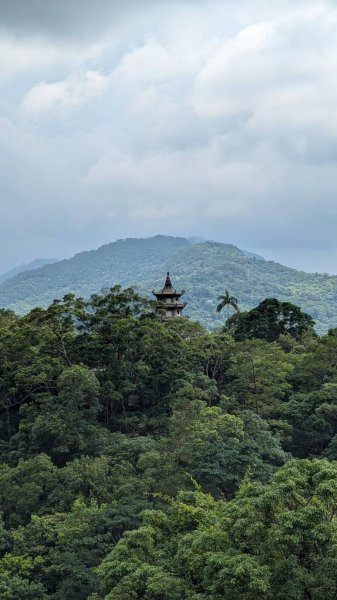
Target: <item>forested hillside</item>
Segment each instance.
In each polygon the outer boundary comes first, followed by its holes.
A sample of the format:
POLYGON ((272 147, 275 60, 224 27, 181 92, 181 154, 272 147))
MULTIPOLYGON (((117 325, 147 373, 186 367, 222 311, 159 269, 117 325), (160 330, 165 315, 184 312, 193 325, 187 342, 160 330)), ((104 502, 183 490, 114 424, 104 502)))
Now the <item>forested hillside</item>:
POLYGON ((24 263, 4 273, 0 274, 0 283, 12 278, 21 273, 34 270, 40 268, 45 265, 50 265, 55 263, 58 259, 36 259, 28 263, 24 263))
POLYGON ((45 308, 36 308, 23 317, 0 309, 0 599, 14 600, 335 600, 337 592, 337 329, 319 338, 314 332, 310 316, 290 304, 268 299, 250 313, 241 313, 213 333, 199 323, 183 318, 162 322, 154 315, 152 305, 131 289, 113 288, 84 302, 71 294, 45 308))
POLYGON ((141 285, 150 280, 151 284, 147 292, 151 293, 154 275, 158 270, 163 278, 162 265, 167 263, 180 249, 189 246, 190 242, 186 239, 161 236, 147 239, 132 239, 122 240, 102 246, 97 250, 79 253, 70 259, 59 261, 53 265, 43 267, 34 271, 22 273, 0 285, 0 306, 12 308, 20 312, 24 312, 37 305, 47 306, 55 298, 59 298, 71 291, 88 299, 91 294, 110 287, 115 284, 128 285, 141 285))
POLYGON ((185 298, 188 303, 186 314, 212 328, 224 318, 216 314, 217 297, 227 289, 237 298, 242 309, 252 308, 266 297, 275 297, 295 303, 312 315, 316 322, 318 332, 322 333, 337 325, 337 277, 324 274, 310 274, 292 269, 240 250, 234 246, 212 242, 192 243, 186 239, 163 236, 156 236, 148 239, 125 239, 103 246, 97 250, 78 254, 72 258, 30 272, 22 273, 0 285, 0 306, 10 308, 22 314, 37 305, 47 306, 54 299, 73 291, 78 295, 88 299, 92 294, 117 283, 128 286, 133 286, 144 295, 151 296, 151 289, 162 285, 166 271, 171 271, 174 284, 186 290, 185 298))

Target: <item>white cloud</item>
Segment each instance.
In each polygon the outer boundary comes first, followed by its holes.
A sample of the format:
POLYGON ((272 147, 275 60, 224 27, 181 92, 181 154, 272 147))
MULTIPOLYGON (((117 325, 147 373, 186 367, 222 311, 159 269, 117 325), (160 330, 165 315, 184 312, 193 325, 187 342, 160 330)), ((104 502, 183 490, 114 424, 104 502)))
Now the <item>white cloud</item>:
POLYGON ((287 122, 293 132, 299 125, 303 127, 324 122, 335 128, 336 116, 337 85, 335 75, 337 67, 337 42, 333 33, 337 26, 337 10, 322 6, 317 11, 310 6, 286 12, 282 16, 278 15, 271 21, 258 23, 244 28, 231 38, 224 41, 206 58, 204 65, 196 76, 191 101, 193 107, 198 115, 203 118, 229 117, 241 114, 257 125, 256 130, 262 137, 269 127, 283 133, 287 122))
POLYGON ((226 73, 226 69, 235 59, 243 57, 252 53, 258 53, 267 48, 273 33, 273 24, 266 22, 251 25, 241 30, 232 38, 227 40, 212 52, 210 56, 198 75, 197 81, 205 85, 224 77, 226 73))
POLYGON ((93 98, 102 94, 109 79, 97 71, 87 71, 86 73, 74 76, 70 76, 67 80, 50 83, 42 82, 30 89, 23 99, 21 108, 22 114, 36 118, 48 113, 64 113, 87 102, 93 98))
POLYGON ((116 78, 121 80, 125 83, 154 83, 162 81, 175 76, 180 67, 179 60, 162 45, 152 38, 149 38, 144 45, 125 54, 116 70, 114 74, 116 78))
POLYGON ((60 64, 66 64, 68 68, 73 67, 88 60, 99 56, 103 51, 104 47, 104 43, 89 44, 84 46, 62 45, 55 44, 43 39, 27 39, 19 38, 4 32, 0 32, 0 81, 7 80, 17 74, 25 72, 34 72, 60 64))

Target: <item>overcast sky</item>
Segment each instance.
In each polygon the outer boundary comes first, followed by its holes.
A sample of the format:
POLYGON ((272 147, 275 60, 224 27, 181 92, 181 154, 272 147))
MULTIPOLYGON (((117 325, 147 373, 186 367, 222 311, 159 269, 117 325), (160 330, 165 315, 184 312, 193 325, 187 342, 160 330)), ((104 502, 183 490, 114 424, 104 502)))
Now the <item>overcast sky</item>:
POLYGON ((153 235, 159 233, 202 237, 232 243, 293 267, 337 273, 337 7, 336 1, 286 0, 45 0, 0 0, 0 271, 38 257, 64 258, 122 237, 153 235))

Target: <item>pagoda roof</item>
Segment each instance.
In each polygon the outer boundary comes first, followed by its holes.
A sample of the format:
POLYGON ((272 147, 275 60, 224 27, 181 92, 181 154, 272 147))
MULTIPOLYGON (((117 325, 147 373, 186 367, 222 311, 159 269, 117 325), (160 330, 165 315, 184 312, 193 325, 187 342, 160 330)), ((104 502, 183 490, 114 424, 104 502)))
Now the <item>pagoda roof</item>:
POLYGON ((153 294, 155 295, 172 296, 183 295, 184 291, 185 290, 178 290, 174 288, 166 289, 167 288, 163 288, 160 290, 156 290, 158 291, 153 290, 153 294))
POLYGON ((152 293, 156 296, 168 297, 173 296, 180 296, 184 294, 184 290, 178 290, 172 286, 172 284, 169 271, 167 273, 165 283, 163 288, 157 291, 153 290, 152 293))

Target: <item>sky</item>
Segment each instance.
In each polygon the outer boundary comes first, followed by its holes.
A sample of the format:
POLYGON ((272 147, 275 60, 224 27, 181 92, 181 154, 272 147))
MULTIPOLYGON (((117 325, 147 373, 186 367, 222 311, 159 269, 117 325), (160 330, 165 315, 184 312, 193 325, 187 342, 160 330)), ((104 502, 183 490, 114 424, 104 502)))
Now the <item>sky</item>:
POLYGON ((115 0, 0 0, 0 272, 38 257, 64 258, 124 237, 145 237, 158 234, 197 236, 233 244, 282 263, 308 271, 337 272, 337 2, 323 0, 115 0))

